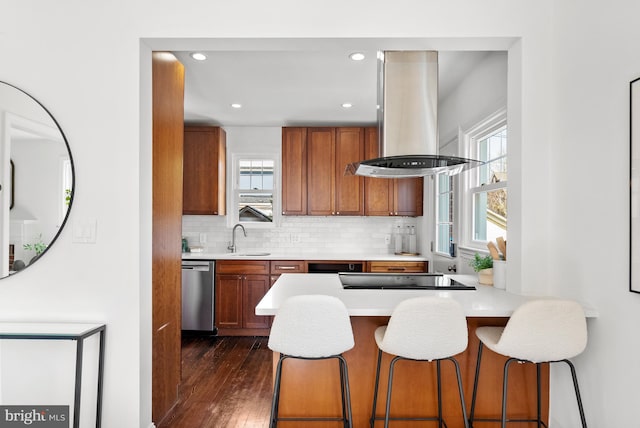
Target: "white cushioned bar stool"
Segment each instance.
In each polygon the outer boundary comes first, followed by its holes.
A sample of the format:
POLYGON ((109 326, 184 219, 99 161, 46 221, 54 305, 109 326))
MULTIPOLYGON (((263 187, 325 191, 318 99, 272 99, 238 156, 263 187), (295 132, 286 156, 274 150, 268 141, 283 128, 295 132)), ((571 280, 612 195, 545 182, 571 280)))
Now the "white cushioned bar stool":
POLYGON ((505 327, 484 326, 476 328, 476 336, 480 339, 470 415, 470 426, 475 422, 501 422, 501 427, 505 428, 508 422, 537 422, 537 427, 548 426, 541 420, 541 363, 564 362, 569 366, 572 376, 578 407, 583 428, 587 427, 575 369, 569 359, 578 355, 585 349, 587 342, 586 318, 582 306, 576 302, 568 300, 550 300, 534 300, 523 304, 515 310, 505 327), (503 378, 502 413, 500 419, 475 418, 474 415, 483 346, 496 353, 509 357, 505 363, 503 378), (514 362, 537 364, 537 414, 535 419, 507 419, 507 390, 509 365, 514 362))
POLYGON ((270 424, 271 428, 277 427, 277 421, 343 421, 345 428, 352 428, 352 416, 347 363, 342 354, 355 346, 349 315, 345 306, 337 297, 322 295, 299 295, 285 300, 275 315, 268 343, 270 349, 280 354, 276 370, 270 424), (279 418, 278 410, 283 361, 289 358, 304 359, 308 360, 335 359, 339 361, 342 408, 342 417, 328 418, 324 417, 312 418, 293 417, 279 418))
POLYGON ((390 361, 384 422, 384 427, 388 428, 390 420, 437 421, 439 427, 446 426, 442 414, 442 405, 441 360, 450 360, 455 368, 461 405, 461 413, 464 426, 468 428, 468 422, 459 365, 453 356, 462 352, 467 348, 468 336, 466 317, 460 304, 453 299, 437 297, 419 297, 405 300, 398 304, 392 313, 387 326, 378 327, 373 335, 379 348, 372 410, 370 421, 371 428, 375 426, 375 421, 384 419, 376 416, 376 412, 382 352, 396 356, 390 361), (437 379, 438 415, 433 417, 390 417, 390 408, 395 364, 402 359, 430 362, 436 361, 437 379))

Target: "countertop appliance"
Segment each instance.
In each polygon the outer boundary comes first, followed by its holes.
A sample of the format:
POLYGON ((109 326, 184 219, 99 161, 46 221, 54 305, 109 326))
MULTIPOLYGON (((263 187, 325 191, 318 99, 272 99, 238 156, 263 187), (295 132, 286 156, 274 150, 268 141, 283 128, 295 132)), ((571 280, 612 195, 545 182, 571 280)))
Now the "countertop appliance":
POLYGON ((475 286, 468 286, 443 275, 444 274, 424 273, 339 273, 339 278, 344 289, 393 289, 430 290, 475 290, 475 286))
POLYGON ((209 332, 216 335, 217 330, 214 324, 215 320, 215 305, 214 276, 215 262, 211 260, 182 260, 182 330, 209 332))

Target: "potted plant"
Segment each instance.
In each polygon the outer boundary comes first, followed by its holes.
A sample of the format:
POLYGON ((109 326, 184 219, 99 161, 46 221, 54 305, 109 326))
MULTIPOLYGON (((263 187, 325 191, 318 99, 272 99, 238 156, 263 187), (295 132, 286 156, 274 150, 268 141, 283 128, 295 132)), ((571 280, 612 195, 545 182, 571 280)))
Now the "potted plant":
POLYGON ((47 244, 45 244, 42 240, 42 234, 40 234, 37 239, 37 242, 36 242, 32 244, 25 244, 23 245, 23 249, 27 251, 35 251, 36 255, 30 260, 30 264, 34 262, 47 248, 47 244))
POLYGON ((474 259, 470 261, 470 266, 473 267, 474 271, 478 273, 479 284, 492 285, 493 283, 493 258, 489 255, 484 257, 475 252, 474 259))

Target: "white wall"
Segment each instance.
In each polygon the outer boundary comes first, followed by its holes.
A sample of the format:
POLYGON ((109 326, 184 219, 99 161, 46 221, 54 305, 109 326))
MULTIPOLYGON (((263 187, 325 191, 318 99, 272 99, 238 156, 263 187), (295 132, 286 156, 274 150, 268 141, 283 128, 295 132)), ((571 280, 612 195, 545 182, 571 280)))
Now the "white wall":
MULTIPOLYGON (((328 0, 321 2, 223 2, 148 0, 106 2, 25 0, 0 0, 0 51, 2 79, 26 89, 50 109, 67 135, 76 164, 77 190, 69 224, 89 218, 97 218, 98 236, 96 245, 71 243, 71 227, 65 229, 55 246, 32 268, 0 283, 0 318, 7 320, 43 319, 101 321, 108 323, 104 407, 104 427, 150 426, 150 189, 149 48, 166 49, 189 42, 193 48, 208 46, 207 38, 218 38, 218 44, 233 42, 227 38, 256 37, 253 48, 274 44, 277 37, 407 37, 434 38, 424 44, 439 48, 509 49, 509 92, 510 154, 516 158, 510 164, 510 271, 515 267, 524 292, 553 292, 590 299, 600 310, 602 316, 591 324, 591 344, 578 363, 590 426, 634 426, 635 386, 640 380, 634 356, 640 349, 637 336, 639 297, 627 293, 628 186, 627 83, 640 72, 640 61, 631 42, 640 39, 640 28, 633 21, 638 6, 630 1, 525 0, 365 2, 328 0), (613 160, 603 165, 603 154, 608 152, 613 160), (583 162, 573 160, 577 152, 583 162)), ((552 416, 555 428, 574 428, 571 392, 554 377, 552 384, 552 416)))
MULTIPOLYGON (((634 45, 640 38, 640 27, 636 22, 640 12, 640 3, 631 1, 585 2, 571 0, 558 2, 554 15, 553 48, 549 51, 554 79, 549 101, 549 117, 552 124, 552 149, 547 163, 550 174, 550 194, 544 211, 550 220, 549 268, 547 282, 555 294, 579 297, 595 303, 601 316, 589 324, 590 334, 588 349, 576 362, 585 399, 591 408, 586 409, 590 425, 596 427, 631 427, 639 424, 634 417, 637 405, 637 386, 640 381, 640 366, 636 361, 640 346, 640 338, 635 327, 640 324, 640 295, 628 292, 629 274, 629 82, 640 76, 640 57, 634 45)), ((554 391, 558 407, 573 410, 570 381, 564 378, 554 391)), ((559 426, 577 426, 577 413, 556 411, 553 415, 559 426)), ((564 368, 556 370, 566 376, 568 372, 564 368)))
MULTIPOLYGON (((458 136, 459 129, 466 130, 500 109, 506 107, 507 101, 507 51, 488 52, 484 58, 472 69, 468 75, 449 96, 440 103, 438 114, 439 136, 440 144, 446 144, 458 136)), ((460 156, 464 154, 457 151, 451 155, 460 156)))

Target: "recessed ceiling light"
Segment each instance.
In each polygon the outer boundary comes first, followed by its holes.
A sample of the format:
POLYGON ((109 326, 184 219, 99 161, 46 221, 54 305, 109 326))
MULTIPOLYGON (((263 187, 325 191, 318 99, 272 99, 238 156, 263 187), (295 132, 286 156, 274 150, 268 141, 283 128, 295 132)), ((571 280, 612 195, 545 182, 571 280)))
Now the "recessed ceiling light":
POLYGON ((199 52, 195 52, 190 54, 190 56, 195 60, 199 61, 203 61, 207 59, 207 57, 205 54, 199 52))
POLYGON ((355 52, 351 54, 350 53, 349 58, 352 60, 356 61, 360 61, 364 59, 365 57, 365 55, 363 53, 359 52, 355 52))
POLYGON ((344 108, 351 108, 353 105, 350 103, 343 103, 342 106, 344 108))
POLYGON ((243 108, 242 107, 242 105, 238 103, 235 103, 231 104, 231 107, 237 109, 243 108))

